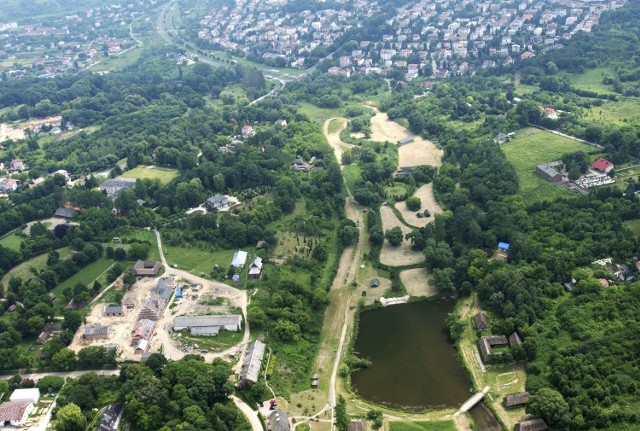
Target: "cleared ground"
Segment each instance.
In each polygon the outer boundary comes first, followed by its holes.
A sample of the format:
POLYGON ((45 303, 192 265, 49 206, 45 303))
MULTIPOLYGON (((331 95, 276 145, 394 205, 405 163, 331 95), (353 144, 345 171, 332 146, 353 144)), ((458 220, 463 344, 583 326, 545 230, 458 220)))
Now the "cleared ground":
POLYGON ((395 203, 395 206, 401 213, 405 221, 409 224, 416 227, 425 227, 429 222, 433 221, 433 217, 443 211, 442 208, 435 199, 433 192, 433 187, 432 183, 424 185, 417 189, 413 196, 420 198, 422 205, 419 212, 422 214, 426 208, 430 211, 432 217, 418 217, 417 215, 418 211, 412 211, 408 209, 404 201, 395 203))
POLYGON ((53 230, 58 225, 67 223, 66 219, 55 217, 51 217, 53 218, 45 219, 41 220, 27 223, 26 227, 23 230, 23 234, 30 235, 31 226, 35 224, 40 223, 53 230))
POLYGON ((412 296, 417 296, 428 297, 437 295, 437 290, 428 283, 430 277, 427 273, 425 268, 415 268, 400 272, 400 278, 408 294, 412 296))
POLYGON ((371 140, 383 142, 388 141, 395 144, 399 140, 406 137, 410 137, 415 138, 413 142, 399 147, 398 151, 399 157, 399 167, 406 167, 424 165, 440 166, 443 153, 443 151, 439 149, 430 141, 424 139, 410 131, 398 123, 389 119, 387 114, 372 108, 376 113, 371 119, 371 140))
MULTIPOLYGON (((393 247, 385 240, 380 253, 380 262, 386 265, 395 266, 400 266, 411 265, 424 262, 424 255, 418 251, 412 250, 410 241, 404 238, 402 244, 397 247, 393 247)), ((397 226, 400 227, 404 235, 410 233, 411 229, 402 223, 396 216, 391 208, 387 206, 381 206, 380 211, 384 232, 397 226)))
POLYGON ((62 116, 51 116, 46 118, 30 120, 11 124, 3 123, 0 124, 0 142, 10 139, 14 140, 23 139, 25 136, 24 131, 29 128, 42 126, 42 125, 61 122, 62 116))
POLYGON ((152 179, 150 180, 158 179, 163 185, 169 183, 179 175, 178 171, 174 169, 155 166, 151 165, 152 166, 138 166, 133 169, 127 171, 121 176, 126 178, 141 179, 152 179))
POLYGON ((581 151, 589 153, 595 150, 593 147, 565 137, 534 128, 527 128, 517 133, 516 138, 500 147, 510 163, 515 167, 518 177, 520 189, 519 193, 523 198, 525 202, 532 202, 552 199, 567 195, 571 192, 536 175, 536 165, 556 160, 566 153, 581 151))

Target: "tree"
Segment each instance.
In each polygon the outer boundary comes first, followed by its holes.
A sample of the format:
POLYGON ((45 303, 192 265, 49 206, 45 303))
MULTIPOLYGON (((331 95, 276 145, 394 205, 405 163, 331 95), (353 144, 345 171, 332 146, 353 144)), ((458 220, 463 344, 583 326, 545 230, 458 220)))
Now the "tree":
POLYGON ((402 243, 404 236, 400 226, 396 226, 386 231, 384 236, 387 240, 391 246, 397 247, 402 243))
POLYGON ((75 369, 77 365, 77 361, 75 352, 68 348, 63 348, 55 354, 52 358, 52 365, 57 369, 61 371, 71 371, 75 369))
POLYGON ((348 219, 341 221, 341 226, 339 230, 338 235, 340 242, 345 247, 353 243, 358 241, 359 235, 359 231, 354 222, 348 219))
POLYGON ((128 251, 128 256, 129 260, 142 260, 146 259, 149 253, 150 249, 150 245, 147 243, 140 243, 136 242, 131 245, 128 251))
POLYGON ((342 395, 340 395, 335 407, 335 414, 336 428, 340 431, 348 431, 351 420, 346 408, 346 402, 342 395))
POLYGON ((102 346, 90 346, 81 349, 77 354, 78 364, 79 367, 85 369, 90 369, 101 368, 105 364, 106 360, 106 349, 102 346))
POLYGON ((544 387, 539 390, 532 395, 526 407, 526 412, 542 418, 551 426, 556 425, 560 427, 567 424, 569 420, 569 406, 560 392, 553 389, 544 387))
POLYGON ((87 424, 86 419, 78 405, 71 403, 59 409, 56 416, 57 417, 55 425, 55 429, 58 431, 84 431, 87 424))
POLYGON ((57 393, 61 389, 65 382, 65 379, 62 377, 50 375, 49 376, 45 376, 38 380, 37 386, 41 393, 44 394, 52 392, 57 393))
POLYGON ((409 210, 414 211, 419 211, 421 207, 422 204, 420 198, 415 196, 411 196, 413 197, 409 197, 406 201, 406 205, 409 210))
POLYGON ((136 283, 137 279, 135 275, 130 271, 128 271, 124 274, 123 278, 123 282, 126 287, 130 287, 134 285, 136 283))

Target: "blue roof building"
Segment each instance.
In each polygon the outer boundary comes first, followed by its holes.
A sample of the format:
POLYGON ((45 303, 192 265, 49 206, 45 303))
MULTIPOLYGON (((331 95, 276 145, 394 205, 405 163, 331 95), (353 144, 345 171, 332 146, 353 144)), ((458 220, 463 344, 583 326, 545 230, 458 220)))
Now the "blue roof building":
POLYGON ((498 246, 498 250, 499 249, 506 251, 509 250, 511 244, 503 242, 499 242, 498 246))

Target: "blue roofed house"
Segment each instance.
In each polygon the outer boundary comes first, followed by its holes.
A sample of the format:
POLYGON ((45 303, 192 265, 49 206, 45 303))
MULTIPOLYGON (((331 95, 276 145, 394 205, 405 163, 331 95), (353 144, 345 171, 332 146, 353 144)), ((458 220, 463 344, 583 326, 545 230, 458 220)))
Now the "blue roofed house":
POLYGON ((499 242, 498 245, 498 249, 503 252, 507 252, 509 249, 511 244, 503 242, 499 242))

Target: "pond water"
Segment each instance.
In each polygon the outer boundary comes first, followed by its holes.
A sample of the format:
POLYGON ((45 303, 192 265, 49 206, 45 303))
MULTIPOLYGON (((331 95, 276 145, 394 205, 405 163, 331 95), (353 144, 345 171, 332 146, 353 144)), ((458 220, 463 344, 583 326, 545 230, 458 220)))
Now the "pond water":
POLYGON ((422 410, 427 408, 450 407, 458 407, 470 396, 471 382, 459 358, 453 344, 449 341, 445 321, 447 314, 453 311, 455 303, 449 301, 426 301, 417 303, 397 305, 363 312, 360 316, 359 329, 354 349, 358 356, 369 359, 372 363, 370 367, 353 373, 351 379, 355 392, 364 399, 393 407, 411 410, 422 410))
POLYGON ((488 408, 484 402, 480 402, 469 411, 470 415, 473 419, 475 427, 474 429, 478 431, 503 431, 503 428, 495 417, 492 411, 488 408))

